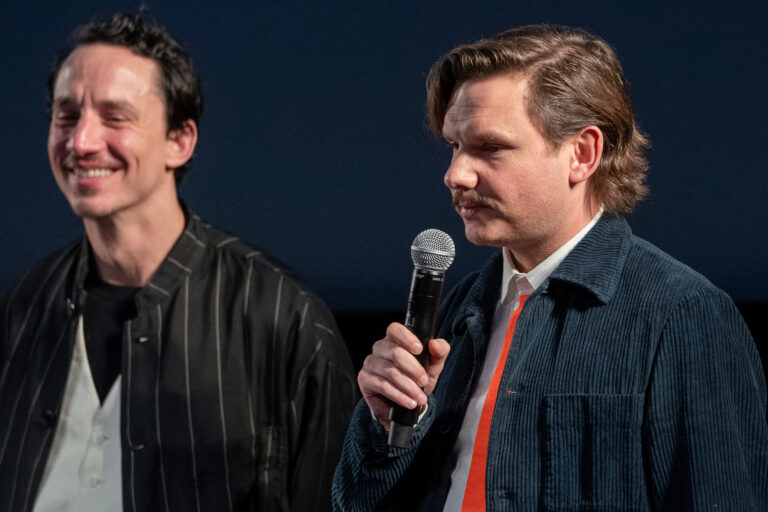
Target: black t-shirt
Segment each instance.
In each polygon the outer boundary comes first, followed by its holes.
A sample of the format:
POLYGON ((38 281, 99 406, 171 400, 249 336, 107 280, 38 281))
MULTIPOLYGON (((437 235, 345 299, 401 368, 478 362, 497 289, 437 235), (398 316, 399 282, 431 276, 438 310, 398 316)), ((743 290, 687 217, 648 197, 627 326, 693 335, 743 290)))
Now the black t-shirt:
POLYGON ((87 295, 84 313, 84 334, 87 353, 94 384, 102 404, 121 370, 123 334, 125 322, 137 316, 136 306, 134 298, 140 287, 127 287, 111 285, 101 280, 93 266, 89 271, 85 284, 87 295))

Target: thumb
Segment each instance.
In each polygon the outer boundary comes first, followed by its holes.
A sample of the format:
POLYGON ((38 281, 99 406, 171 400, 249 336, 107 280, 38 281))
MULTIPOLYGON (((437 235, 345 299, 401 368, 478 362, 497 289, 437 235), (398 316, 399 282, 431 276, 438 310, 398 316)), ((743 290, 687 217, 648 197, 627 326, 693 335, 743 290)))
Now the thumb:
POLYGON ((428 376, 428 382, 424 389, 425 393, 428 395, 432 392, 443 369, 445 361, 450 351, 450 346, 446 340, 442 339, 434 339, 430 340, 428 348, 430 353, 429 362, 426 369, 428 376))

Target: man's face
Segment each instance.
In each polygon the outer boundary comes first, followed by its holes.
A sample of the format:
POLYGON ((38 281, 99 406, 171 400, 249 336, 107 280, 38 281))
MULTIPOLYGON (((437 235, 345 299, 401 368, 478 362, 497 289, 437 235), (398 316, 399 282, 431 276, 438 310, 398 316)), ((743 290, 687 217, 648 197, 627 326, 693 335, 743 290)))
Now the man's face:
POLYGON ((168 201, 169 192, 175 194, 173 171, 166 166, 169 143, 166 124, 164 100, 158 84, 158 66, 151 60, 134 54, 126 48, 101 44, 80 46, 65 60, 56 77, 48 142, 49 158, 55 180, 76 214, 83 217, 102 218, 120 213, 147 213, 159 201, 168 201))
POLYGON ((527 113, 528 90, 526 77, 517 74, 466 81, 455 89, 444 119, 443 135, 453 148, 452 162, 443 179, 451 191, 455 208, 464 221, 466 237, 474 244, 507 247, 513 251, 553 251, 568 240, 563 231, 567 229, 569 212, 575 206, 570 196, 569 171, 572 160, 567 143, 554 150, 541 134, 527 113))

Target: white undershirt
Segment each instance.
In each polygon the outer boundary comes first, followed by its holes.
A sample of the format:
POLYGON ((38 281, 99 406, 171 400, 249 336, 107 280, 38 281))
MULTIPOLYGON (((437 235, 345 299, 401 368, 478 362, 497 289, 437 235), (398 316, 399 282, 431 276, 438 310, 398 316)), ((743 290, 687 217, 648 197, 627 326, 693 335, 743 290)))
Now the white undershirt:
POLYGON ((118 375, 103 404, 101 404, 92 378, 84 341, 82 315, 78 322, 74 349, 60 414, 44 474, 33 512, 45 512, 122 511, 121 451, 120 430, 120 411, 121 379, 118 375))
POLYGON ((520 295, 529 295, 541 285, 596 223, 603 211, 602 207, 593 218, 581 231, 528 273, 520 273, 515 269, 508 250, 503 249, 503 274, 501 284, 500 297, 495 307, 490 338, 482 370, 469 402, 454 450, 458 460, 451 475, 451 486, 444 507, 444 512, 459 512, 461 508, 472 458, 473 446, 489 385, 499 360, 511 315, 518 308, 520 295))

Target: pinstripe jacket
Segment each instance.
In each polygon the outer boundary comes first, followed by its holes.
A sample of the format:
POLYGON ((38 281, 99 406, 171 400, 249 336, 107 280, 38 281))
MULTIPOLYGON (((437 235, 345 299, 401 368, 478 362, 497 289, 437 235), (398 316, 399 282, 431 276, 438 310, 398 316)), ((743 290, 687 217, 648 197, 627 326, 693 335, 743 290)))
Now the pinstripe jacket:
MULTIPOLYGON (((185 231, 147 286, 136 295, 138 317, 125 324, 122 359, 121 434, 124 511, 320 510, 330 508, 330 481, 357 392, 351 362, 329 310, 318 298, 302 289, 267 257, 192 217, 185 231)), ((76 321, 84 305, 83 282, 87 271, 88 245, 84 240, 39 262, 0 301, 0 511, 31 511, 54 434, 72 353, 76 321)))
MULTIPOLYGON (((527 300, 518 319, 495 404, 488 449, 486 496, 488 511, 693 511, 768 511, 768 424, 766 420, 766 383, 754 341, 730 298, 700 275, 633 235, 624 220, 606 213, 549 277, 527 300)), ((466 277, 447 297, 438 333, 451 343, 451 351, 424 418, 416 428, 410 449, 386 448, 386 435, 362 401, 354 413, 333 483, 334 506, 341 511, 396 510, 442 511, 455 461, 453 447, 477 376, 482 367, 502 273, 500 253, 480 272, 466 277)))

